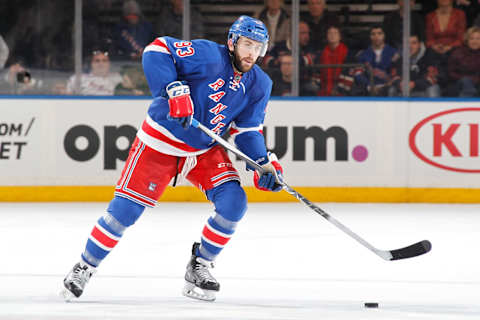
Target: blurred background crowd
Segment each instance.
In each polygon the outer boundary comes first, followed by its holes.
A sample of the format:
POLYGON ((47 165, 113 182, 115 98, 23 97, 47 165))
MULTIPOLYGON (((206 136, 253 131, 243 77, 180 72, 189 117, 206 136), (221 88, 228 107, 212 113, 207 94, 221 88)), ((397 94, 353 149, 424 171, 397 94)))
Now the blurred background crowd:
POLYGON ((166 35, 185 40, 203 38, 225 44, 229 26, 241 14, 251 15, 265 22, 271 38, 267 54, 258 64, 273 78, 272 96, 292 96, 292 82, 298 83, 298 96, 359 96, 480 97, 480 0, 301 0, 299 9, 298 36, 298 59, 292 55, 292 2, 285 0, 95 0, 0 0, 0 95, 117 95, 146 96, 150 94, 141 66, 142 49, 157 37, 166 35), (404 37, 403 30, 406 1, 410 7, 409 34, 404 37), (299 61, 298 80, 294 71, 294 61, 299 61), (403 70, 409 70, 408 77, 403 77, 403 70), (403 48, 404 42, 409 44, 407 52, 403 48))

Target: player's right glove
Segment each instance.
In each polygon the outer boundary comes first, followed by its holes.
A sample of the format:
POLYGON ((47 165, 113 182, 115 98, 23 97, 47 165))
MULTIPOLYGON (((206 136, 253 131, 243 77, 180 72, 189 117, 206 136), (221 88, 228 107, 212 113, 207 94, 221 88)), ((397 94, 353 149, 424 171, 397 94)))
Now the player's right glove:
POLYGON ((169 98, 168 100, 169 108, 169 113, 166 118, 169 120, 176 121, 186 129, 191 125, 191 123, 194 111, 193 102, 190 96, 190 89, 188 85, 180 81, 174 81, 166 86, 166 92, 169 98))
POLYGON ((261 167, 266 171, 260 176, 256 170, 254 176, 254 181, 255 187, 261 190, 266 191, 270 191, 277 192, 282 190, 283 168, 281 167, 275 154, 268 152, 268 162, 261 167))

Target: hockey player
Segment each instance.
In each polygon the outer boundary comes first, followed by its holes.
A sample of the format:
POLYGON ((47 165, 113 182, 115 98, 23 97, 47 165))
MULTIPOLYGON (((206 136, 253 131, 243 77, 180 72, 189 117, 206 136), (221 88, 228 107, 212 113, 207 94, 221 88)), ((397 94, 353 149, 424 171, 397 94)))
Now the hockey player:
POLYGON ((282 170, 278 162, 268 156, 263 136, 261 132, 272 85, 270 78, 255 64, 259 57, 263 57, 267 49, 269 36, 265 26, 261 21, 242 15, 230 28, 226 46, 205 40, 184 41, 168 37, 159 37, 146 47, 143 54, 143 68, 154 99, 149 108, 147 117, 138 132, 115 190, 115 196, 109 205, 107 211, 94 226, 80 260, 67 275, 64 281, 64 298, 80 297, 87 283, 100 263, 119 241, 126 229, 138 219, 146 207, 153 207, 172 178, 175 184, 178 174, 184 177, 201 190, 215 206, 215 213, 207 220, 201 235, 201 241, 193 244, 191 256, 186 269, 184 295, 203 300, 213 301, 220 285, 209 271, 218 255, 228 242, 246 211, 246 195, 240 184, 240 179, 225 150, 204 133, 190 125, 192 117, 219 135, 223 134, 229 129, 238 148, 266 169, 263 175, 254 174, 255 185, 262 190, 277 191, 282 189, 279 176, 282 170))

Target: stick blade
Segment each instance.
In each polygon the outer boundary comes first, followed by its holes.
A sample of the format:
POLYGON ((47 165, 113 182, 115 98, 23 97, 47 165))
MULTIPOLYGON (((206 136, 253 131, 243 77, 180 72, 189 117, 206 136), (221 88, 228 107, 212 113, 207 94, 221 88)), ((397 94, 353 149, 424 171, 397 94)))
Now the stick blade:
POLYGON ((406 247, 390 251, 392 258, 389 260, 397 260, 410 258, 418 256, 426 253, 430 251, 432 247, 431 242, 427 240, 422 240, 424 241, 421 241, 406 247))

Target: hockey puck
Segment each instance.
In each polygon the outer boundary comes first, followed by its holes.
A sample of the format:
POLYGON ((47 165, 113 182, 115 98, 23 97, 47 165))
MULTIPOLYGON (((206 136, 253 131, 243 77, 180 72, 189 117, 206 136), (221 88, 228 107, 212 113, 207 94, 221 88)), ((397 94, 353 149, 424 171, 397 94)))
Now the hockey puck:
POLYGON ((364 304, 365 308, 378 308, 379 306, 380 305, 376 302, 367 302, 365 303, 364 304))

